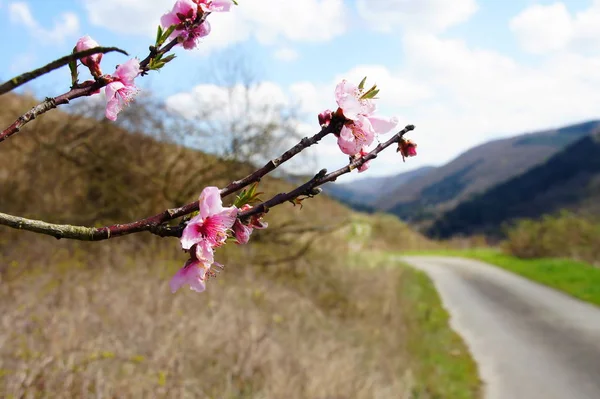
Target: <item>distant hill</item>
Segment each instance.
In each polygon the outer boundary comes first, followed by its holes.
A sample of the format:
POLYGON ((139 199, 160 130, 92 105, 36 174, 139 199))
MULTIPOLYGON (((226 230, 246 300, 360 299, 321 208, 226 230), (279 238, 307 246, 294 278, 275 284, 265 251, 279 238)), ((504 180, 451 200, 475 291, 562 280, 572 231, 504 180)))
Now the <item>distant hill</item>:
POLYGON ((435 169, 435 167, 427 166, 393 176, 379 177, 367 177, 362 179, 358 179, 352 182, 339 184, 335 183, 324 187, 324 192, 330 196, 358 210, 377 210, 376 203, 389 197, 392 193, 411 180, 425 176, 426 174, 435 169))
POLYGON ((497 185, 521 174, 542 163, 574 142, 600 129, 600 121, 591 121, 556 129, 526 134, 514 137, 492 141, 470 149, 446 165, 433 169, 420 178, 412 181, 410 185, 402 186, 384 197, 380 197, 374 204, 376 208, 388 211, 407 221, 420 222, 427 222, 452 209, 460 203, 497 185))
POLYGON ((446 238, 456 234, 470 235, 476 233, 483 233, 489 235, 501 235, 501 224, 519 218, 533 218, 565 208, 581 212, 589 211, 598 214, 600 207, 600 132, 580 139, 541 164, 520 175, 494 187, 483 194, 462 203, 452 210, 447 212, 428 229, 429 235, 442 238, 446 238))

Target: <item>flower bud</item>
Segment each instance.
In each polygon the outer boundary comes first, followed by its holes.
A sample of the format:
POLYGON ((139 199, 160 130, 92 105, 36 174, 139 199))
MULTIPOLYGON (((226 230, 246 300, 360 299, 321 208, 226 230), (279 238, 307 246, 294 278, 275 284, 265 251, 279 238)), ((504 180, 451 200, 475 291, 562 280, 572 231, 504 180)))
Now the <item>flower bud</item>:
MULTIPOLYGON (((102 57, 103 53, 99 53, 84 57, 81 58, 81 63, 89 69, 92 76, 97 77, 101 76, 102 72, 100 68, 100 64, 102 57)), ((84 51, 92 48, 99 47, 99 44, 89 36, 87 35, 80 38, 77 42, 75 47, 75 51, 78 52, 84 51)))
MULTIPOLYGON (((358 168, 358 173, 361 173, 367 170, 370 166, 370 160, 365 162, 358 168)), ((360 158, 365 156, 368 155, 368 151, 364 148, 360 150, 360 153, 355 155, 356 158, 360 158)))
POLYGON ((319 125, 323 127, 327 127, 331 121, 332 117, 332 111, 328 110, 326 110, 319 114, 318 113, 318 117, 319 125))
POLYGON ((410 140, 402 139, 398 142, 398 147, 397 152, 400 152, 404 161, 406 156, 407 157, 412 157, 417 155, 416 149, 418 145, 410 140))

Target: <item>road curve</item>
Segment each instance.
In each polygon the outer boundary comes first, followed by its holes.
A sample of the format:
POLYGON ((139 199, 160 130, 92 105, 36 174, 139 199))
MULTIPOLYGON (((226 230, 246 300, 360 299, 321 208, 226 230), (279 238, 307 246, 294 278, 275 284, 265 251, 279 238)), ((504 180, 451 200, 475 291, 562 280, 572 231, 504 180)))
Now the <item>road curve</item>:
POLYGON ((480 375, 485 385, 485 397, 491 399, 600 399, 600 308, 579 301, 557 291, 530 281, 516 275, 478 261, 456 258, 418 256, 398 258, 427 273, 433 281, 451 317, 451 325, 465 340, 479 366, 480 375))

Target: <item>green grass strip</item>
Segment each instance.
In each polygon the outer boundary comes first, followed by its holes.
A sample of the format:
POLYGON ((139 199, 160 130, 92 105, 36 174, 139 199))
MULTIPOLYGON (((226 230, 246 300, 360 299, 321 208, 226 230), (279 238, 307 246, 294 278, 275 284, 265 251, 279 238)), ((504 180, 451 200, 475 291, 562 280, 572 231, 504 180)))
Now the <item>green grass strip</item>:
POLYGON ((477 367, 461 337, 449 327, 449 315, 443 307, 434 285, 426 274, 403 264, 404 268, 400 293, 405 304, 405 314, 408 337, 408 350, 413 363, 411 368, 414 372, 415 386, 411 395, 411 399, 435 399, 439 398, 468 399, 481 397, 481 383, 479 379, 477 367))

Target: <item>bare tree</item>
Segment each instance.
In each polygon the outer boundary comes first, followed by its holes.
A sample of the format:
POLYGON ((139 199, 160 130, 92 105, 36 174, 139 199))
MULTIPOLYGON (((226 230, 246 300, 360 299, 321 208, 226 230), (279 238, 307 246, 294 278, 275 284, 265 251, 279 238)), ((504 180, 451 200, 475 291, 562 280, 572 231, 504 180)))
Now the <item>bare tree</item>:
POLYGON ((187 141, 190 145, 212 153, 223 159, 241 163, 260 164, 276 156, 295 143, 302 137, 298 128, 304 115, 299 114, 297 104, 277 86, 260 78, 252 59, 239 48, 225 51, 212 58, 210 63, 199 72, 205 81, 197 90, 179 97, 174 96, 168 105, 175 111, 196 122, 198 136, 188 136, 187 141), (181 103, 186 100, 193 102, 193 106, 181 103))

